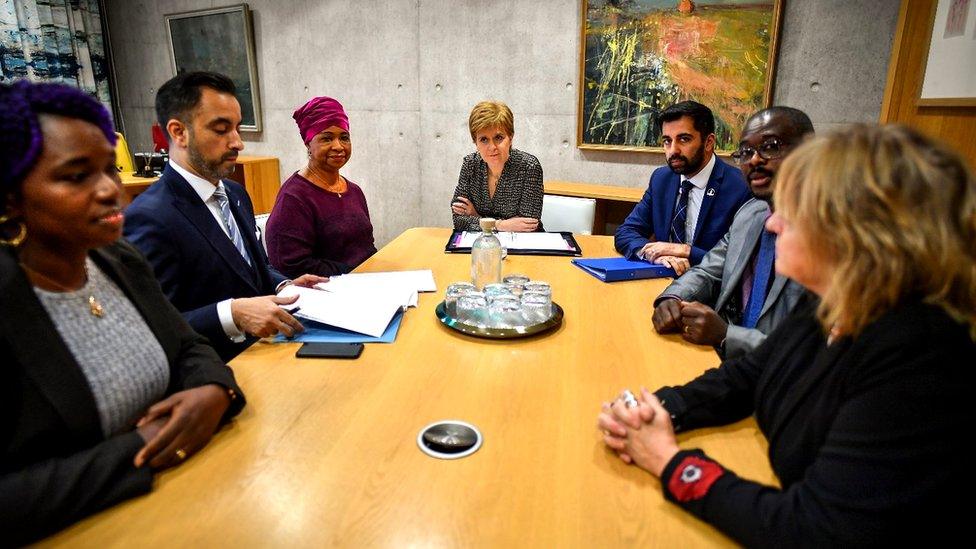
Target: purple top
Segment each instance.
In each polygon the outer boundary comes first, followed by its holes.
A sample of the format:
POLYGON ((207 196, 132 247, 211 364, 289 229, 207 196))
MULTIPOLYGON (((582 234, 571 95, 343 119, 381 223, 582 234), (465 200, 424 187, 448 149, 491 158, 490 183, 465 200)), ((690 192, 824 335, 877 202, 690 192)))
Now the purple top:
POLYGON ((321 189, 296 172, 283 183, 266 226, 268 255, 272 264, 285 275, 293 278, 306 274, 329 276, 349 272, 376 252, 371 224, 365 197, 359 186, 347 180, 348 190, 341 195, 321 189))

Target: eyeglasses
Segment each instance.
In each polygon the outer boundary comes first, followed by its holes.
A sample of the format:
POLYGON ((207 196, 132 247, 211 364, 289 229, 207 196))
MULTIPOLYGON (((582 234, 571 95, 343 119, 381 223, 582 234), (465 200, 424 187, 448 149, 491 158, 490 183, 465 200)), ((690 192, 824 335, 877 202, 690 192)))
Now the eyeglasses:
POLYGON ((777 139, 768 139, 760 144, 758 148, 746 146, 742 146, 736 151, 730 155, 731 159, 737 164, 741 165, 747 163, 752 159, 753 155, 758 154, 761 159, 767 161, 777 159, 783 157, 790 146, 788 143, 784 143, 777 139))

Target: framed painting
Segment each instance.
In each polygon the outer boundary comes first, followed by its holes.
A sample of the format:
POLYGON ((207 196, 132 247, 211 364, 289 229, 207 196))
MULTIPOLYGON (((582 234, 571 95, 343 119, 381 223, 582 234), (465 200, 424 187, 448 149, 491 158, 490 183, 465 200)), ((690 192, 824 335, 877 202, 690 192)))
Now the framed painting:
POLYGON ((164 15, 170 50, 172 67, 174 74, 190 71, 209 71, 224 74, 232 79, 237 89, 237 98, 240 103, 242 112, 242 131, 261 131, 262 123, 251 14, 246 4, 164 15))
POLYGON ((750 114, 770 104, 781 14, 781 0, 582 0, 577 141, 578 148, 661 152, 660 133, 655 123, 658 114, 669 105, 684 100, 695 100, 709 107, 716 118, 716 150, 730 153, 743 123, 750 114))
POLYGON ((916 105, 923 107, 976 107, 976 63, 972 63, 976 56, 976 13, 970 0, 939 0, 934 3, 929 26, 932 31, 925 56, 926 60, 924 76, 916 105))

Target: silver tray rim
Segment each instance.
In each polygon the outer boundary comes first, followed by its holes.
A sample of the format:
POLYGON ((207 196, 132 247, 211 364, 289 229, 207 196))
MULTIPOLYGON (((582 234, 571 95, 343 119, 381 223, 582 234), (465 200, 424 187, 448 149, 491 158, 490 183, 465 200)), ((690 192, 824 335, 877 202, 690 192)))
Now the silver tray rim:
POLYGON ((562 324, 564 312, 561 306, 553 302, 554 313, 549 319, 543 322, 529 326, 514 328, 485 328, 465 323, 447 314, 445 304, 442 300, 435 308, 435 313, 439 321, 446 326, 461 333, 472 336, 490 339, 512 339, 528 337, 551 330, 562 324))

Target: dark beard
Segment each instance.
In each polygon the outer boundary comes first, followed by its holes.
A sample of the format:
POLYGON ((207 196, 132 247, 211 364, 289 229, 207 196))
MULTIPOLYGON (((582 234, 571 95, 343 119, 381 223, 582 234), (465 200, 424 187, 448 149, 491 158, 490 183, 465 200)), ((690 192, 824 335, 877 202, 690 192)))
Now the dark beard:
POLYGON ((683 175, 695 174, 704 166, 704 145, 697 150, 697 152, 689 159, 680 155, 673 155, 667 159, 669 168, 676 174, 683 175), (670 161, 677 158, 683 159, 685 163, 684 167, 677 169, 671 166, 670 161))
POLYGON ((216 162, 211 162, 206 159, 195 149, 192 131, 187 146, 188 154, 188 159, 191 165, 197 172, 202 177, 210 181, 216 181, 222 179, 227 178, 234 173, 235 166, 232 165, 227 168, 222 168, 221 165, 224 159, 228 159, 230 155, 226 155, 216 162))

